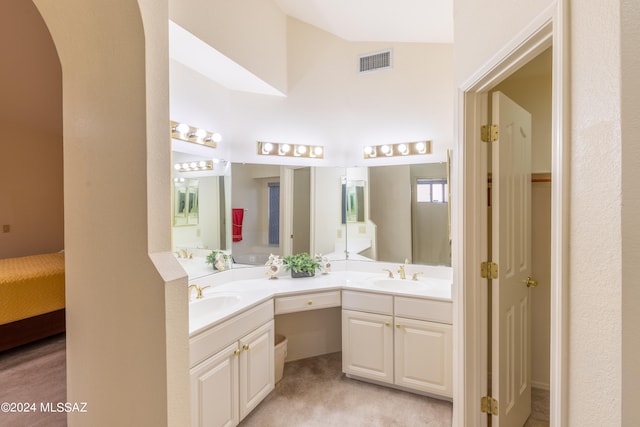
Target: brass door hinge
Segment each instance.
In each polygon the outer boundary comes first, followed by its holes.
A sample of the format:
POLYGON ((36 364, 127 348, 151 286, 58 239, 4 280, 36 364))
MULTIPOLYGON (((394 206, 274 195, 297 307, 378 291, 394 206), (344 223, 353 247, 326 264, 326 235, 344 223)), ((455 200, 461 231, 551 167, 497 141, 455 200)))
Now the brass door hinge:
POLYGON ((489 396, 485 396, 481 398, 481 412, 484 413, 497 416, 499 415, 498 406, 498 401, 489 396))
POLYGON ((497 141, 498 139, 498 125, 484 125, 482 126, 481 127, 481 140, 488 143, 497 141))
POLYGON ((498 277, 498 264, 491 262, 482 262, 481 265, 481 277, 484 278, 493 279, 497 279, 498 277))

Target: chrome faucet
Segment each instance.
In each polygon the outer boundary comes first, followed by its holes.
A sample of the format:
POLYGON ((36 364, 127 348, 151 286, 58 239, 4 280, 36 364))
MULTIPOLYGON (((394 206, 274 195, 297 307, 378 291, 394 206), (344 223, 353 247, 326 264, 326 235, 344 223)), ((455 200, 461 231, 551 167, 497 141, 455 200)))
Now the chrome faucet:
POLYGON ((211 286, 207 286, 201 287, 196 284, 192 284, 188 286, 189 300, 190 302, 191 300, 191 290, 194 289, 196 290, 196 299, 202 299, 203 297, 202 291, 205 289, 210 287, 211 286))

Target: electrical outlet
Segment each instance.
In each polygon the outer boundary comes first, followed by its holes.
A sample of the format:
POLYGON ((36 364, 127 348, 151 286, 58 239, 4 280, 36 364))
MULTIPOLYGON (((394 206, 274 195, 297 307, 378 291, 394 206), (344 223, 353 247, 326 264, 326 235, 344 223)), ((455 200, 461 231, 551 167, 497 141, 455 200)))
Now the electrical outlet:
POLYGON ((9 233, 11 228, 9 224, 6 224, 2 226, 3 233, 9 233))

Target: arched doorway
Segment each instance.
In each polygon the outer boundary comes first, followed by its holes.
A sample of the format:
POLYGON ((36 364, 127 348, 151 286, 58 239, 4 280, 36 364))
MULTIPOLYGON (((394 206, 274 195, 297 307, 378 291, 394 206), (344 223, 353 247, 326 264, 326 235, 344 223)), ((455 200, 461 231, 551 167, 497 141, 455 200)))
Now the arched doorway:
POLYGON ((66 279, 67 331, 67 402, 86 403, 87 412, 69 413, 69 425, 111 425, 125 423, 136 425, 188 425, 188 353, 186 279, 174 266, 175 260, 170 253, 169 197, 170 149, 167 132, 168 114, 168 6, 166 1, 142 2, 135 0, 63 0, 59 1, 33 0, 52 36, 62 68, 66 279))

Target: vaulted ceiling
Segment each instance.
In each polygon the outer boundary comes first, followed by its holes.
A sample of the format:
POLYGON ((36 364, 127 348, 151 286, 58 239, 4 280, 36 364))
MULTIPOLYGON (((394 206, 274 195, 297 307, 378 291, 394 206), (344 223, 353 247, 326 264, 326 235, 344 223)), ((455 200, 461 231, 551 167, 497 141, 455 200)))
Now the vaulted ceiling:
POLYGON ((288 15, 350 41, 420 42, 427 43, 453 43, 453 0, 304 0, 274 0, 283 12, 288 15))

